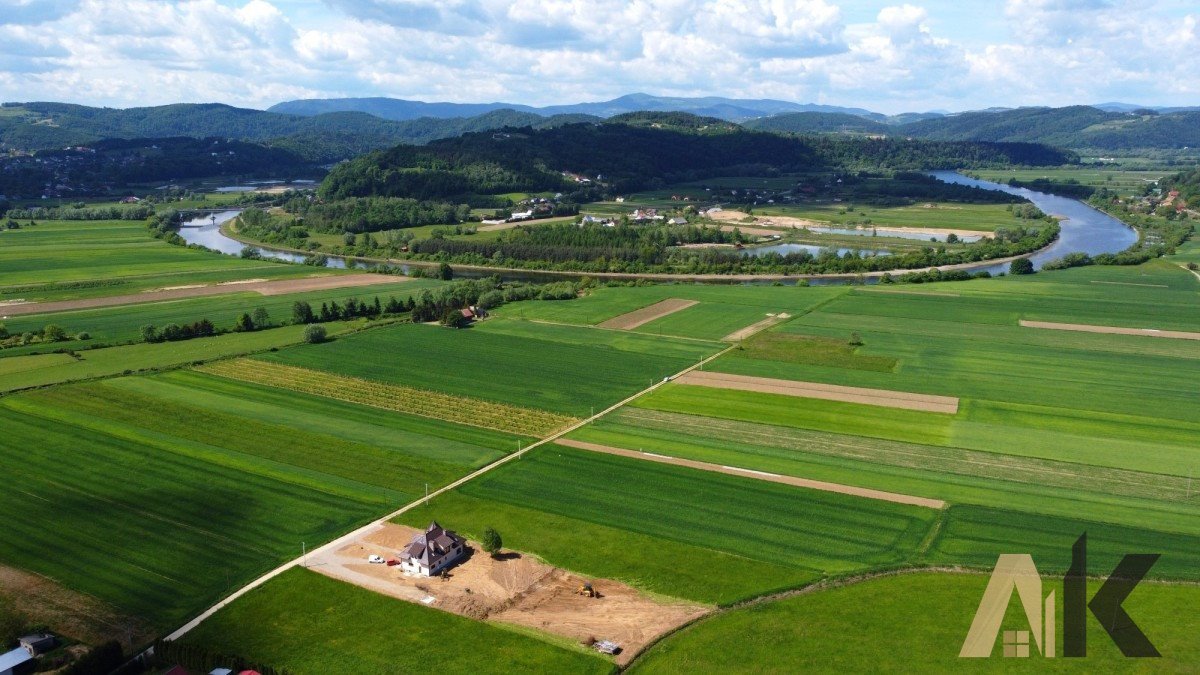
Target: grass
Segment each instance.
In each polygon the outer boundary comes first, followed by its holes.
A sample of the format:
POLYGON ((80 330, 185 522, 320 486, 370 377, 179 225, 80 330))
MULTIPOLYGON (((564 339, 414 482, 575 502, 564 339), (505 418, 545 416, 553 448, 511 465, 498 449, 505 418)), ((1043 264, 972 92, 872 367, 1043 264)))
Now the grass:
POLYGON ((144 223, 135 221, 40 221, 33 227, 23 224, 20 230, 4 230, 0 237, 0 299, 46 300, 130 292, 165 286, 249 278, 299 276, 313 273, 311 268, 253 261, 172 245, 150 236, 144 223), (99 285, 80 289, 77 282, 89 282, 99 285))
POLYGON ((777 215, 814 220, 833 225, 891 227, 926 228, 969 230, 990 233, 998 228, 1037 227, 1039 222, 1016 218, 1005 204, 959 204, 937 203, 931 208, 921 204, 909 206, 877 206, 855 205, 851 203, 833 203, 797 206, 754 206, 754 215, 777 215))
POLYGON ((201 367, 203 372, 245 382, 250 382, 280 389, 327 397, 335 400, 377 407, 382 409, 488 429, 536 437, 543 437, 572 424, 576 419, 543 411, 356 378, 352 378, 309 369, 257 360, 241 359, 218 362, 201 367))
POLYGON ((266 360, 349 376, 503 403, 519 402, 523 406, 583 417, 594 407, 598 411, 715 352, 717 346, 616 332, 493 319, 463 331, 428 325, 401 325, 362 333, 326 344, 304 346, 264 356, 266 360))
POLYGON ((705 339, 718 340, 740 329, 769 318, 762 307, 725 303, 704 302, 649 322, 635 329, 640 332, 684 336, 705 339))
MULTIPOLYGON (((669 298, 679 298, 699 301, 701 305, 714 304, 727 308, 735 307, 738 314, 738 320, 747 319, 744 323, 724 332, 712 331, 709 336, 719 339, 733 330, 765 317, 766 313, 786 312, 794 315, 805 312, 849 291, 848 287, 785 287, 664 284, 651 286, 623 287, 604 287, 593 289, 584 297, 565 303, 530 301, 505 306, 498 311, 503 316, 565 323, 593 325, 669 298)), ((646 331, 658 321, 643 326, 640 330, 646 331)), ((697 309, 693 307, 676 314, 697 309)))
POLYGON ((849 340, 808 336, 769 331, 761 333, 742 343, 740 348, 731 353, 733 357, 766 361, 825 366, 882 372, 891 372, 898 362, 894 358, 859 354, 856 345, 852 345, 849 340))
MULTIPOLYGON (((892 673, 925 672, 1191 672, 1200 655, 1189 621, 1179 621, 1200 598, 1200 587, 1141 584, 1124 605, 1164 657, 1142 661, 1124 658, 1096 620, 1087 618, 1087 659, 1043 659, 1031 644, 1031 657, 1023 662, 1002 658, 999 646, 990 659, 959 659, 958 654, 988 580, 985 575, 924 573, 880 578, 727 612, 697 623, 655 646, 634 664, 633 673, 737 672, 752 664, 755 672, 774 673, 813 672, 869 672, 892 673)), ((1029 630, 1018 603, 1009 606, 1002 630, 1029 630)), ((1044 578, 1043 593, 1056 588, 1058 579, 1044 578)), ((1058 589, 1056 616, 1062 617, 1062 592, 1058 589)), ((1062 641, 1061 620, 1057 634, 1060 657, 1062 641)), ((1100 584, 1092 582, 1088 591, 1089 598, 1100 584)))
POLYGON ((1147 185, 1173 172, 1165 170, 1128 170, 1086 166, 1064 167, 1021 169, 975 169, 965 172, 974 177, 995 182, 1007 183, 1010 179, 1026 182, 1044 179, 1057 183, 1073 181, 1083 185, 1099 188, 1104 187, 1126 196, 1141 195, 1147 185))
MULTIPOLYGON (((304 326, 297 325, 246 333, 234 333, 208 338, 199 338, 180 343, 146 343, 81 351, 75 357, 65 354, 29 355, 0 359, 0 392, 24 389, 150 370, 176 367, 202 361, 258 352, 303 342, 304 326)), ((334 335, 363 326, 362 321, 325 323, 330 334, 334 335)))
POLYGON ((476 435, 444 425, 341 404, 326 408, 306 397, 272 397, 253 387, 230 385, 197 373, 181 372, 152 377, 124 378, 41 390, 0 398, 0 421, 10 442, 0 451, 0 465, 7 475, 21 475, 21 486, 0 498, 0 513, 10 534, 0 545, 0 562, 41 573, 147 620, 160 629, 171 628, 250 578, 298 554, 300 541, 315 546, 379 514, 419 497, 427 484, 435 489, 514 448, 516 438, 488 432, 476 435))
POLYGON ((647 590, 700 601, 721 603, 800 583, 825 574, 901 562, 915 550, 936 517, 933 511, 684 468, 554 446, 533 452, 400 517, 406 524, 423 524, 431 518, 476 537, 489 525, 498 529, 512 548, 534 552, 554 564, 592 575, 622 579, 647 590))
POLYGON ((1200 535, 1200 506, 1193 502, 1187 478, 1117 470, 1074 463, 1049 461, 930 445, 898 442, 774 425, 723 420, 690 415, 627 408, 570 434, 572 439, 700 461, 940 499, 959 504, 999 507, 1020 511, 1200 535))
POLYGON ((431 672, 503 673, 516 671, 539 672, 605 673, 614 670, 611 663, 597 654, 544 641, 524 633, 381 595, 305 570, 293 569, 222 610, 184 638, 184 644, 201 646, 217 653, 232 654, 299 675, 381 673, 416 667, 431 672))
MULTIPOLYGON (((37 332, 49 323, 63 327, 70 336, 87 331, 94 343, 115 344, 141 342, 141 326, 152 325, 160 328, 168 324, 190 324, 202 319, 208 319, 221 329, 232 329, 240 316, 261 307, 267 311, 272 322, 283 323, 291 321, 293 302, 305 301, 318 308, 323 302, 336 301, 341 304, 350 296, 366 301, 379 296, 384 303, 391 296, 402 299, 419 294, 420 290, 442 284, 432 280, 413 280, 360 287, 270 296, 249 292, 236 292, 225 295, 136 304, 85 310, 18 316, 2 321, 10 333, 37 332)), ((0 350, 0 357, 8 357, 65 346, 77 348, 86 347, 88 342, 61 345, 33 345, 0 350)))

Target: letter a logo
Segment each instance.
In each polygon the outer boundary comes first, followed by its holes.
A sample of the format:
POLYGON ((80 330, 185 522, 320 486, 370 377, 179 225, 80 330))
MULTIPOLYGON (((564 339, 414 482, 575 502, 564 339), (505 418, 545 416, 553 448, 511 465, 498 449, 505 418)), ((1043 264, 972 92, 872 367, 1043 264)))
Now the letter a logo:
POLYGON ((985 658, 990 656, 1000 632, 1006 610, 1013 591, 1017 592, 1031 631, 1011 631, 1005 634, 1004 656, 1029 656, 1028 638, 1031 633, 1040 652, 1047 657, 1055 657, 1055 596, 1053 591, 1042 601, 1042 580, 1030 554, 1006 554, 1000 555, 959 655, 963 657, 985 658))

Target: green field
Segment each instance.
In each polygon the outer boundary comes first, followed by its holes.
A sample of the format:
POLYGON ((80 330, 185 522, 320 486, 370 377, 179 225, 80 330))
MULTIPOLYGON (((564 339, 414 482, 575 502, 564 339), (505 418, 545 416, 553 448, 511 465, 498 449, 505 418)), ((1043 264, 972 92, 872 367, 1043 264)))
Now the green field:
POLYGON ((933 203, 931 207, 924 204, 908 206, 874 206, 845 203, 830 203, 798 206, 764 205, 754 207, 754 214, 762 216, 777 215, 814 220, 835 225, 888 227, 929 228, 967 230, 991 233, 998 228, 1037 227, 1040 223, 1015 217, 1005 204, 983 204, 933 203))
MULTIPOLYGON (((1046 660, 1032 644, 1029 660, 1004 659, 998 646, 990 659, 962 659, 957 657, 987 583, 986 575, 925 573, 886 577, 731 611, 699 622, 654 647, 636 661, 631 673, 698 673, 741 672, 751 663, 755 673, 838 672, 908 673, 915 672, 1194 672, 1200 653, 1190 621, 1179 621, 1200 598, 1200 589, 1194 586, 1141 584, 1125 603, 1126 609, 1163 655, 1161 659, 1125 659, 1094 617, 1087 617, 1087 659, 1061 658, 1062 632, 1061 619, 1058 628, 1059 659, 1046 660)), ((1015 601, 1008 610, 1001 630, 1028 630, 1028 624, 1015 601)), ((1060 579, 1044 578, 1043 593, 1056 589, 1057 617, 1063 617, 1060 579)), ((1093 581, 1088 592, 1090 598, 1099 585, 1093 581)))
POLYGON ((40 331, 45 325, 52 323, 65 329, 69 336, 88 331, 92 342, 75 342, 60 344, 37 344, 0 350, 0 357, 8 357, 33 352, 43 352, 63 346, 78 349, 97 344, 118 344, 142 341, 141 327, 147 325, 162 327, 171 323, 183 325, 207 318, 219 329, 232 329, 240 315, 261 307, 269 313, 270 321, 279 325, 292 321, 292 306, 294 302, 305 301, 318 308, 324 302, 337 302, 341 305, 349 296, 368 301, 378 296, 384 303, 391 295, 401 300, 419 294, 421 290, 442 285, 440 281, 421 279, 351 288, 268 296, 252 292, 237 292, 224 295, 165 301, 65 312, 17 316, 2 321, 11 334, 40 331))
POLYGON ((1004 169, 975 169, 965 172, 971 176, 990 181, 1005 183, 1014 178, 1022 182, 1030 182, 1043 179, 1053 182, 1065 182, 1074 181, 1080 184, 1098 188, 1103 187, 1126 196, 1141 195, 1146 187, 1173 172, 1165 170, 1131 170, 1086 166, 1073 167, 1004 169))
POLYGON ((510 547, 534 552, 554 564, 589 575, 620 579, 654 592, 710 603, 725 603, 774 589, 795 586, 827 574, 901 563, 914 553, 937 517, 932 510, 869 500, 555 446, 540 449, 403 515, 401 521, 414 526, 434 520, 476 537, 488 526, 499 529, 510 547))
POLYGON ((264 356, 266 360, 363 378, 581 416, 600 410, 692 364, 717 350, 717 346, 689 341, 664 339, 621 332, 493 319, 464 330, 452 330, 438 326, 406 324, 362 333, 326 344, 304 346, 264 356))
POLYGON ((769 313, 786 312, 793 315, 804 313, 849 291, 848 287, 792 287, 730 286, 687 284, 666 284, 662 285, 629 287, 604 287, 593 289, 584 297, 565 303, 528 301, 505 306, 498 311, 504 316, 534 320, 593 325, 669 298, 697 300, 700 304, 643 325, 637 331, 717 339, 733 331, 761 320, 769 313), (713 328, 707 327, 701 318, 719 323, 713 328))
POLYGON ((301 569, 292 569, 207 620, 185 638, 184 644, 203 646, 217 653, 235 655, 299 675, 382 673, 413 670, 436 672, 507 673, 517 671, 554 673, 608 673, 614 669, 611 663, 597 654, 565 643, 552 643, 500 625, 481 622, 385 596, 301 569))
POLYGON ((313 273, 309 267, 250 260, 172 245, 151 237, 144 223, 136 221, 42 221, 33 227, 23 224, 19 230, 0 230, 0 300, 54 300, 134 292, 160 287, 251 278, 274 278, 303 276, 313 273))
MULTIPOLYGON (((140 371, 175 367, 208 360, 264 351, 301 343, 305 326, 294 325, 246 333, 235 333, 171 343, 145 343, 81 351, 74 354, 49 354, 18 356, 0 359, 0 392, 132 373, 140 371)), ((363 327, 364 323, 360 320, 349 322, 332 322, 325 325, 331 336, 363 327)), ((69 346, 79 343, 63 343, 69 346)))
POLYGON ((121 378, 82 385, 56 387, 0 399, 0 416, 9 441, 0 452, 0 463, 6 475, 21 475, 21 488, 0 499, 0 515, 9 526, 0 548, 0 562, 41 573, 167 630, 257 574, 298 555, 301 542, 314 546, 422 494, 426 484, 438 487, 515 448, 516 438, 492 432, 468 433, 459 427, 300 396, 286 396, 193 373, 179 372, 157 377, 121 378))

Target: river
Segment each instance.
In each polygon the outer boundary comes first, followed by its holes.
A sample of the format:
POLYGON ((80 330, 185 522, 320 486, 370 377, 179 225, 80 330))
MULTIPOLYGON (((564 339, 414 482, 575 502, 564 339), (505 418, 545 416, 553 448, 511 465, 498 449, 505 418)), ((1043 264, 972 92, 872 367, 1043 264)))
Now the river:
MULTIPOLYGON (((1083 252, 1091 255, 1120 252, 1137 242, 1138 236, 1135 230, 1117 219, 1075 199, 971 178, 954 171, 936 171, 931 174, 941 181, 1001 191, 1026 198, 1044 212, 1062 218, 1059 238, 1045 250, 1030 257, 1035 267, 1073 252, 1083 252)), ((238 255, 246 245, 227 236, 220 231, 220 226, 237 216, 240 211, 230 210, 186 221, 178 233, 188 244, 198 244, 225 254, 238 255)), ((506 272, 499 275, 507 280, 538 281, 560 279, 564 276, 587 276, 582 274, 566 275, 530 272, 506 272)), ((261 257, 302 263, 304 255, 255 246, 261 257)), ((456 276, 477 278, 494 274, 488 271, 456 270, 456 276)), ((982 265, 974 270, 985 270, 993 274, 1008 271, 1008 264, 982 265)), ((347 268, 347 259, 328 255, 328 267, 347 268)), ((818 279, 811 283, 848 283, 852 280, 818 279)), ((366 268, 368 264, 351 260, 350 265, 366 268)), ((408 267, 401 265, 406 273, 408 267)))

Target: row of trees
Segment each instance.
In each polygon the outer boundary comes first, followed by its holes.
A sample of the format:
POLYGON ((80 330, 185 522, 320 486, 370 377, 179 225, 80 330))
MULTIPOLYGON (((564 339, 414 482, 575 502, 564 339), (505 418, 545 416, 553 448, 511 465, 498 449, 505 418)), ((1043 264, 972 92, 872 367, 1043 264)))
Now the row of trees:
POLYGON ((9 331, 4 323, 0 323, 0 349, 38 344, 62 342, 72 340, 86 341, 90 339, 90 334, 86 332, 81 332, 73 336, 69 335, 65 329, 55 324, 48 324, 39 331, 28 331, 14 334, 9 331))

